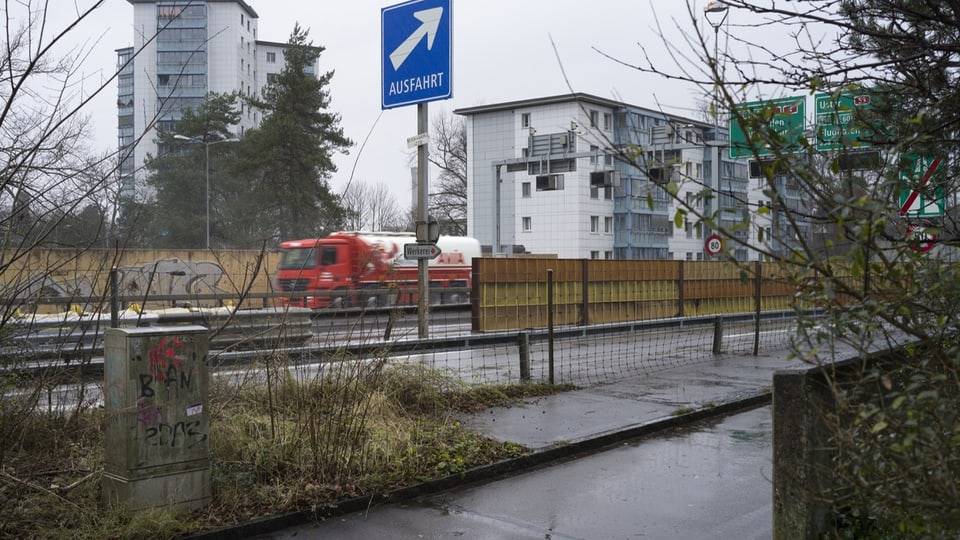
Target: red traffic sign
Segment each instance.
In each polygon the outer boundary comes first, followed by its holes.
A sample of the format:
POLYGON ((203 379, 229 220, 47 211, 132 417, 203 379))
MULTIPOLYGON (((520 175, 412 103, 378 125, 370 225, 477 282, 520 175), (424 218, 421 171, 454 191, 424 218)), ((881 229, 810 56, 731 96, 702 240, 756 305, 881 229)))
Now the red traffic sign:
POLYGON ((404 245, 404 257, 407 259, 434 259, 441 254, 441 249, 436 244, 428 243, 409 243, 404 245))
POLYGON ((907 240, 911 249, 918 252, 923 253, 930 251, 936 245, 936 234, 926 232, 924 227, 915 225, 908 225, 906 234, 907 240))
POLYGON ((722 252, 723 248, 723 241, 722 237, 716 234, 713 234, 706 239, 705 246, 706 251, 710 255, 716 255, 722 252))

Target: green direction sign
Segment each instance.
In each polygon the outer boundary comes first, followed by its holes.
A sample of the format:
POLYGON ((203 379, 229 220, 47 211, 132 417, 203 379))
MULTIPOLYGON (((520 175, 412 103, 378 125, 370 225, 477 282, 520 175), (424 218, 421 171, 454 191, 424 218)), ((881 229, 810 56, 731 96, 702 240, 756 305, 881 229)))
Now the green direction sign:
POLYGON ((729 154, 731 159, 769 156, 775 153, 791 153, 799 151, 801 147, 800 142, 804 136, 805 114, 805 106, 806 100, 804 96, 798 96, 771 100, 742 103, 736 107, 746 125, 741 125, 741 119, 734 113, 730 113, 730 141, 729 154), (770 129, 781 141, 777 148, 772 148, 770 143, 773 133, 755 133, 759 130, 770 129))
POLYGON ((851 91, 838 93, 820 93, 815 95, 815 114, 817 130, 816 151, 833 151, 843 149, 865 149, 871 146, 870 139, 875 137, 876 131, 864 121, 861 115, 872 106, 872 96, 867 90, 851 91))
POLYGON ((900 186, 899 207, 901 216, 916 218, 922 218, 942 216, 945 210, 945 200, 943 176, 944 166, 941 158, 923 157, 911 154, 902 155, 902 166, 899 174, 900 186))

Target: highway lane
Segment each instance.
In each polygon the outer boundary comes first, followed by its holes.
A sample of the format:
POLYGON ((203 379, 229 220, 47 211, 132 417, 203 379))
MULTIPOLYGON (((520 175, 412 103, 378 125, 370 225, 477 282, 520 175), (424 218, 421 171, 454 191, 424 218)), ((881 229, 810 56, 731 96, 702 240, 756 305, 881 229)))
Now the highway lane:
MULTIPOLYGON (((351 342, 391 340, 396 339, 418 339, 418 315, 416 311, 406 310, 372 310, 360 312, 348 312, 341 314, 331 314, 321 313, 314 317, 313 325, 316 341, 346 340, 351 342)), ((429 334, 431 338, 468 334, 471 330, 471 312, 468 306, 464 308, 454 308, 432 309, 429 314, 429 334)))

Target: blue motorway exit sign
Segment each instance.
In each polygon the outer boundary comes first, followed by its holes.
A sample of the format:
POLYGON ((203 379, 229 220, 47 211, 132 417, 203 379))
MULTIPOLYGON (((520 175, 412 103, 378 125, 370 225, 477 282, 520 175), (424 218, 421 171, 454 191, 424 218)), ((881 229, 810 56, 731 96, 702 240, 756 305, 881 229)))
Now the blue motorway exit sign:
POLYGON ((452 20, 451 0, 412 0, 404 3, 382 8, 381 20, 382 28, 382 108, 386 109, 452 97, 452 20))

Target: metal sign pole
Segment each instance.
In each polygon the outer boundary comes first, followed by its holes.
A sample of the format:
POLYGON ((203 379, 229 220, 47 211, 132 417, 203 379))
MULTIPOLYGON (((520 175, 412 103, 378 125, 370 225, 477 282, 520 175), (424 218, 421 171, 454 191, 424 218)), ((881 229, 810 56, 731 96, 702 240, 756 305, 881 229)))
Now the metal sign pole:
MULTIPOLYGON (((417 174, 418 178, 417 199, 418 203, 417 214, 418 228, 417 241, 422 243, 428 241, 428 193, 428 144, 419 144, 417 152, 417 174)), ((421 258, 418 262, 418 293, 419 297, 418 308, 418 332, 419 338, 424 339, 429 337, 428 323, 429 303, 429 259, 421 258)), ((419 103, 418 108, 418 134, 428 134, 429 120, 427 103, 419 103)))
POLYGON ((439 235, 438 229, 430 230, 428 207, 428 132, 429 118, 427 101, 452 98, 452 0, 409 0, 400 4, 381 8, 381 80, 382 86, 381 107, 385 109, 414 104, 418 105, 418 134, 407 142, 417 145, 417 191, 416 236, 417 244, 412 248, 404 246, 404 257, 418 259, 418 316, 419 338, 428 338, 429 292, 429 260, 441 254, 439 247, 433 244, 439 235))

